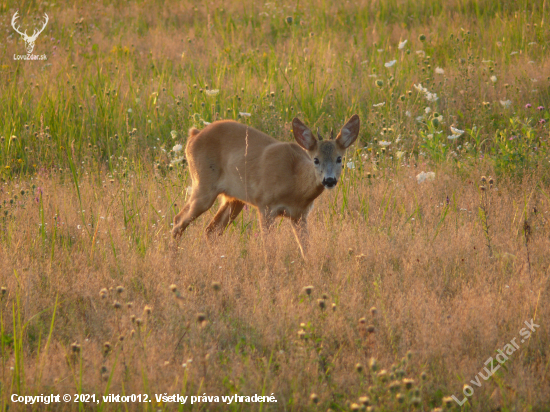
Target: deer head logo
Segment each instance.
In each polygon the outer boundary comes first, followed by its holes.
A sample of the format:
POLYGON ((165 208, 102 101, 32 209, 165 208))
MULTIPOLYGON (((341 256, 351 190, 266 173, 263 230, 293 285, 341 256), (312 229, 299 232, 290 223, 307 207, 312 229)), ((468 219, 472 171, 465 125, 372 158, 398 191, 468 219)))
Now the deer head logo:
POLYGON ((45 14, 45 20, 43 25, 40 30, 34 30, 33 36, 28 36, 26 31, 22 33, 19 29, 19 26, 16 26, 16 21, 18 18, 18 11, 13 15, 12 22, 12 26, 17 33, 21 35, 26 44, 26 49, 28 54, 31 54, 34 48, 36 40, 38 36, 45 28, 49 20, 48 14, 45 14))

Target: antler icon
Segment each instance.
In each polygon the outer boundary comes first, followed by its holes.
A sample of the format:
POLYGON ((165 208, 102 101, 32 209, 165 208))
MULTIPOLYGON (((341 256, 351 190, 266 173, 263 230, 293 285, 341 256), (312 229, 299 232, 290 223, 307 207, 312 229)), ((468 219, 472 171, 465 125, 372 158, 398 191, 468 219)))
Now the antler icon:
POLYGON ((34 48, 35 42, 38 36, 45 28, 49 20, 48 16, 45 12, 45 22, 40 30, 35 29, 32 36, 28 36, 26 31, 22 33, 19 29, 19 26, 16 27, 16 23, 18 18, 18 11, 13 15, 11 24, 14 29, 17 33, 21 35, 26 44, 26 49, 28 54, 31 54, 34 48))

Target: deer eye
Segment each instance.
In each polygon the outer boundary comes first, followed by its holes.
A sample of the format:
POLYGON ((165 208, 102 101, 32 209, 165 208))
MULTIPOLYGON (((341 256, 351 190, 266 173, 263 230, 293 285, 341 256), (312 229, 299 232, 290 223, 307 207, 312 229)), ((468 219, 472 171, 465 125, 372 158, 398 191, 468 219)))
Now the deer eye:
POLYGON ((318 158, 314 158, 313 160, 315 165, 319 165, 319 163, 320 163, 318 158))
POLYGON ((336 160, 337 163, 341 163, 342 161, 342 157, 339 156, 336 160))

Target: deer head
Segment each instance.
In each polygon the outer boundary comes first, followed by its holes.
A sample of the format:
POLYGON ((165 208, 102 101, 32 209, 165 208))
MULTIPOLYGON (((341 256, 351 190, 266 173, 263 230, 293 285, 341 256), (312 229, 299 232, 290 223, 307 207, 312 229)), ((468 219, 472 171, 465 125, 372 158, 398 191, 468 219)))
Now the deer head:
POLYGON ((35 29, 32 36, 28 36, 26 32, 21 32, 18 25, 16 28, 16 21, 18 18, 18 11, 13 15, 12 22, 12 26, 17 33, 21 35, 26 44, 26 49, 28 54, 31 54, 34 48, 35 42, 38 36, 45 28, 49 20, 48 14, 45 14, 45 22, 40 30, 35 29))

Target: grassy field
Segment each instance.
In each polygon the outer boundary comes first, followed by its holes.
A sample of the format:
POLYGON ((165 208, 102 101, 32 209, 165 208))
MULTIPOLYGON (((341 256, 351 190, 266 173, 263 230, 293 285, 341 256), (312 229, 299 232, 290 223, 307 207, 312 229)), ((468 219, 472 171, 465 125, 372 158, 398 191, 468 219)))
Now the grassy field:
MULTIPOLYGON (((549 128, 550 112, 549 3, 540 1, 438 0, 233 2, 143 1, 49 2, 0 0, 0 372, 1 410, 23 410, 11 395, 94 394, 94 402, 52 404, 54 410, 145 410, 430 411, 436 408, 469 411, 550 411, 550 174, 549 128), (202 234, 216 207, 194 222, 177 243, 170 238, 172 221, 185 202, 191 182, 183 153, 188 130, 222 118, 245 122, 281 140, 291 141, 290 121, 296 116, 323 134, 338 128, 355 112, 363 122, 358 142, 349 149, 342 178, 336 190, 322 194, 309 218, 311 246, 307 263, 301 258, 288 221, 281 221, 274 232, 275 264, 266 269, 256 210, 247 207, 220 239, 208 244, 202 234), (25 44, 10 25, 17 9, 22 30, 40 27, 46 12, 50 21, 37 39, 33 54, 48 56, 44 61, 22 61, 13 57, 26 54, 25 44), (147 394, 151 403, 102 402, 105 395, 147 394), (222 396, 273 396, 274 402, 221 398, 222 396), (164 394, 188 396, 185 405, 156 397, 164 394)), ((44 404, 35 404, 24 410, 43 410, 44 404)))

